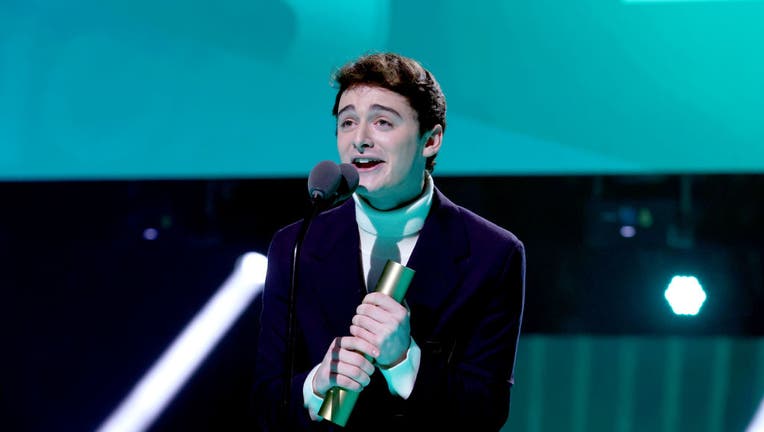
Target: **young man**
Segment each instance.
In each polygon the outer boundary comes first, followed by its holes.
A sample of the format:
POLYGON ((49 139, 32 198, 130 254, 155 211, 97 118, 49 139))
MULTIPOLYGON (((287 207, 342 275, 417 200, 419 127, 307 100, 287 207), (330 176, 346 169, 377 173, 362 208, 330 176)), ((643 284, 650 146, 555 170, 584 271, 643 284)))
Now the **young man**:
POLYGON ((300 222, 276 232, 268 253, 269 264, 263 300, 255 385, 257 415, 266 430, 412 430, 427 426, 444 430, 499 430, 508 419, 511 384, 524 304, 525 256, 523 245, 512 233, 451 202, 437 189, 431 173, 445 133, 446 100, 434 76, 413 59, 390 53, 366 55, 342 67, 335 75, 338 90, 333 111, 337 121, 337 143, 340 161, 355 165, 361 179, 352 199, 315 217, 302 244, 295 297, 296 332, 294 373, 287 371, 287 334, 291 262, 300 222), (403 304, 373 290, 388 258, 416 270, 403 304), (329 389, 336 386, 360 393, 345 428, 338 428, 317 413, 329 389), (278 415, 286 378, 292 375, 288 415, 278 415))

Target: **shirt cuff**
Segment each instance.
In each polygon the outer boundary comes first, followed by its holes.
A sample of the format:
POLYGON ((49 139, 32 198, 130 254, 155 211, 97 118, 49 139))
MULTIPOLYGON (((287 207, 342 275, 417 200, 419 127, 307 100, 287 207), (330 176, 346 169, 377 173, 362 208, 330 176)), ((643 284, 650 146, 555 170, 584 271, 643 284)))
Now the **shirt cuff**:
POLYGON ((323 403, 324 399, 315 394, 312 383, 315 375, 320 364, 314 367, 307 376, 303 385, 303 392, 304 406, 308 409, 311 419, 315 421, 319 421, 323 420, 323 417, 319 416, 318 413, 323 403))
POLYGON ((399 396, 407 400, 413 389, 418 372, 421 356, 421 350, 416 343, 411 337, 411 343, 407 351, 406 358, 398 364, 390 368, 378 368, 388 383, 388 387, 391 394, 399 396))

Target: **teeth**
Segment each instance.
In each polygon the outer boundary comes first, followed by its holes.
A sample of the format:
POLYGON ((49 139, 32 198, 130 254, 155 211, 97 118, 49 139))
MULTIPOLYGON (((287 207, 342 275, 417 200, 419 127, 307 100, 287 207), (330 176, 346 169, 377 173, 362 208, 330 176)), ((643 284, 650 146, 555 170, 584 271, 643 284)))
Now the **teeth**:
POLYGON ((357 158, 353 160, 357 163, 370 163, 375 161, 379 161, 377 159, 363 158, 357 158))

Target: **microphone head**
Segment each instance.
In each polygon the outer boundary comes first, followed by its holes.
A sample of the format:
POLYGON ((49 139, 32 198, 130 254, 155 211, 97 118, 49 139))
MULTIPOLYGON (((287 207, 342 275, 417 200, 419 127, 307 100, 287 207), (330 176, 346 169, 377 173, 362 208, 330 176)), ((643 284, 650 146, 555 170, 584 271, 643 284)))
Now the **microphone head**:
POLYGON ((342 177, 340 185, 337 192, 338 193, 337 202, 341 201, 350 197, 357 188, 359 184, 359 175, 357 169, 352 164, 346 163, 341 163, 339 166, 342 177))
POLYGON ((326 160, 317 164, 310 172, 308 180, 308 190, 310 198, 314 200, 325 200, 334 198, 341 183, 343 177, 339 166, 332 161, 326 160))

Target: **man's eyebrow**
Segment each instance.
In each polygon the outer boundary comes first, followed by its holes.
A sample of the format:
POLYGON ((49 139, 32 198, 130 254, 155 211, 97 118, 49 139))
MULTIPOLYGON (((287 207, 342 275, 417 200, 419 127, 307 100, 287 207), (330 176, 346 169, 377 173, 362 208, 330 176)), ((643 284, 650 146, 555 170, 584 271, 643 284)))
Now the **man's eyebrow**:
MULTIPOLYGON (((373 104, 370 108, 370 112, 381 111, 385 111, 390 113, 398 117, 398 118, 402 118, 401 114, 393 108, 389 107, 379 104, 373 104)), ((347 111, 355 111, 355 107, 352 103, 344 107, 337 112, 338 117, 347 111)))
POLYGON ((344 107, 337 112, 337 116, 339 117, 340 115, 346 111, 353 110, 354 112, 355 108, 353 104, 349 104, 344 107))
POLYGON ((374 104, 370 107, 372 112, 373 111, 386 111, 391 113, 399 118, 402 118, 401 114, 399 113, 394 109, 393 108, 378 104, 374 104))

